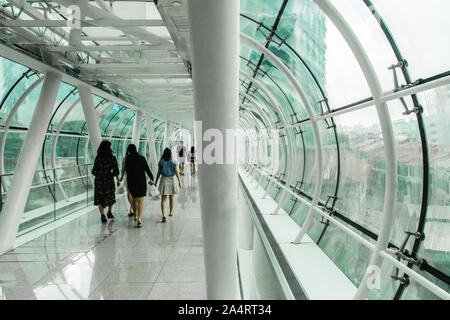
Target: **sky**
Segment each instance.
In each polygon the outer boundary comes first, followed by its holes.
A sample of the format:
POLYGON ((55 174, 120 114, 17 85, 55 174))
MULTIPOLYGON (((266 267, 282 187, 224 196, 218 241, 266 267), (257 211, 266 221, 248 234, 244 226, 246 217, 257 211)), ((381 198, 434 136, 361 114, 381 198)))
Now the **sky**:
MULTIPOLYGON (((450 13, 450 1, 446 0, 374 0, 373 3, 387 24, 404 57, 408 62, 412 79, 424 78, 450 70, 450 43, 448 35, 450 28, 450 21, 445 13, 450 13)), ((331 107, 336 108, 371 96, 366 80, 356 60, 342 37, 329 19, 327 19, 326 87, 331 107)), ((361 0, 334 0, 333 4, 350 24, 367 53, 379 78, 384 92, 394 89, 393 72, 387 68, 397 62, 392 50, 376 20, 361 0)), ((378 122, 377 115, 375 109, 348 114, 339 118, 342 125, 354 125, 355 123, 370 126, 378 122)), ((398 102, 392 102, 390 109, 393 118, 399 118, 404 110, 398 102)), ((398 74, 402 84, 402 75, 398 74)))

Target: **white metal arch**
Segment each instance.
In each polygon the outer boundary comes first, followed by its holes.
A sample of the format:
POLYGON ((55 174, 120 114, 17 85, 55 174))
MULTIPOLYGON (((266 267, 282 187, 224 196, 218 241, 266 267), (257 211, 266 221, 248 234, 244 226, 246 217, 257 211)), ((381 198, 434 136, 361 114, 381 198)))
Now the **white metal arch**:
POLYGON ((111 131, 110 136, 109 134, 108 139, 111 139, 113 136, 118 127, 123 121, 130 112, 132 112, 133 111, 129 109, 120 117, 117 122, 111 131))
POLYGON ((39 84, 43 82, 44 77, 38 79, 28 87, 26 91, 24 91, 11 110, 5 123, 4 127, 4 131, 0 139, 0 175, 2 175, 1 180, 3 190, 7 192, 8 188, 6 180, 3 176, 4 172, 4 152, 6 140, 10 125, 18 109, 26 98, 39 84))
MULTIPOLYGON (((251 120, 248 119, 249 115, 244 110, 240 112, 242 116, 240 119, 242 125, 247 129, 243 130, 251 137, 255 135, 254 137, 257 143, 257 148, 259 148, 258 141, 258 134, 254 131, 259 131, 259 125, 256 127, 251 125, 251 120)), ((251 154, 252 156, 251 161, 255 163, 258 163, 258 152, 254 152, 254 146, 249 144, 249 150, 251 146, 251 154)), ((250 144, 250 139, 249 142, 250 144)))
MULTIPOLYGON (((86 167, 87 169, 88 167, 88 148, 90 140, 88 138, 85 143, 84 150, 84 160, 86 167)), ((106 107, 102 110, 98 116, 98 120, 99 119, 116 103, 112 102, 106 107)), ((88 172, 87 173, 92 184, 93 186, 94 184, 94 180, 91 174, 90 176, 88 172)), ((95 155, 95 150, 94 153, 95 155)))
MULTIPOLYGON (((248 79, 251 83, 262 91, 268 98, 278 117, 282 123, 283 129, 286 134, 288 145, 288 160, 289 158, 288 167, 288 176, 286 180, 288 188, 293 182, 293 176, 294 155, 293 144, 291 136, 288 129, 288 123, 285 115, 282 111, 277 101, 269 91, 264 84, 254 78, 249 74, 241 70, 240 74, 248 79)), ((286 189, 283 189, 283 193, 280 198, 275 213, 280 209, 285 198, 286 189)), ((267 189, 269 191, 273 180, 270 180, 269 187, 268 185, 267 189)), ((264 196, 266 196, 268 192, 266 192, 264 196)))
MULTIPOLYGON (((313 134, 316 147, 315 152, 317 167, 317 171, 312 205, 309 210, 307 218, 304 223, 302 228, 293 243, 300 243, 303 237, 312 221, 313 207, 318 204, 323 181, 323 167, 322 144, 320 135, 317 123, 313 109, 308 100, 301 86, 295 78, 295 77, 292 73, 277 56, 265 47, 255 40, 242 33, 240 35, 240 39, 246 42, 257 50, 261 51, 274 65, 278 67, 295 89, 299 96, 312 122, 311 125, 313 130, 313 134)), ((287 184, 284 188, 290 188, 287 184)))
MULTIPOLYGON (((259 101, 257 101, 244 92, 240 92, 240 94, 244 96, 247 100, 249 100, 251 104, 255 106, 258 112, 261 116, 263 120, 266 125, 267 136, 270 137, 269 130, 271 132, 273 131, 273 127, 269 118, 265 113, 262 106, 260 105, 259 101)), ((262 180, 262 176, 261 175, 260 179, 257 184, 256 188, 258 187, 261 180, 262 180)), ((258 141, 258 147, 259 149, 260 143, 258 138, 257 143, 258 141)), ((258 149, 258 155, 260 158, 260 150, 258 149)), ((261 162, 259 158, 258 159, 258 165, 261 162)), ((262 136, 262 131, 261 134, 262 136)), ((272 155, 273 157, 273 152, 272 155)))
POLYGON ((249 125, 250 125, 253 120, 257 125, 258 126, 254 126, 257 130, 256 141, 257 145, 256 146, 257 150, 256 152, 257 156, 256 163, 259 164, 260 162, 260 151, 261 153, 260 146, 260 142, 263 130, 264 130, 258 120, 254 115, 248 108, 246 105, 242 104, 241 107, 243 108, 241 113, 244 118, 243 120, 246 120, 249 125))
POLYGON ((393 126, 386 103, 381 101, 383 94, 382 86, 377 76, 374 68, 365 50, 350 26, 332 4, 328 0, 314 1, 324 13, 333 23, 339 31, 352 51, 366 79, 375 102, 377 112, 381 128, 385 151, 386 171, 386 182, 382 226, 377 239, 376 247, 364 277, 353 299, 365 299, 370 290, 367 282, 372 272, 368 273, 375 266, 380 267, 382 262, 380 252, 386 249, 390 239, 391 232, 398 186, 397 179, 397 167, 395 143, 393 126))
POLYGON ((132 138, 130 136, 130 138, 128 137, 132 134, 133 128, 133 126, 131 125, 129 130, 126 133, 124 137, 125 139, 123 143, 123 147, 122 154, 124 158, 126 154, 126 148, 128 140, 132 138))
MULTIPOLYGON (((247 99, 256 107, 258 112, 266 123, 268 124, 265 128, 268 134, 267 133, 268 140, 272 137, 274 130, 274 129, 269 118, 265 113, 262 106, 263 104, 260 100, 255 97, 255 99, 254 99, 247 94, 245 94, 241 92, 242 95, 247 99), (271 130, 270 135, 269 133, 269 129, 271 130)), ((272 148, 271 156, 272 158, 271 160, 272 164, 279 159, 276 159, 273 151, 276 148, 272 148)), ((255 187, 256 190, 260 185, 263 179, 263 175, 261 175, 255 187)), ((272 169, 272 174, 275 174, 278 169, 277 166, 273 166, 272 169)), ((266 152, 267 150, 267 141, 265 141, 266 143, 264 144, 266 152)), ((267 190, 264 196, 264 198, 267 194, 268 192, 267 190)), ((267 189, 268 190, 270 189, 270 185, 267 189)))
MULTIPOLYGON (((68 109, 63 116, 60 121, 56 132, 56 135, 53 140, 52 149, 52 157, 51 159, 53 168, 56 168, 56 147, 59 137, 60 132, 64 124, 66 119, 70 113, 74 108, 80 101, 79 97, 68 109)), ((62 194, 65 201, 69 201, 69 200, 65 191, 63 187, 59 181, 59 177, 54 170, 54 180, 57 184, 59 189, 62 194)))

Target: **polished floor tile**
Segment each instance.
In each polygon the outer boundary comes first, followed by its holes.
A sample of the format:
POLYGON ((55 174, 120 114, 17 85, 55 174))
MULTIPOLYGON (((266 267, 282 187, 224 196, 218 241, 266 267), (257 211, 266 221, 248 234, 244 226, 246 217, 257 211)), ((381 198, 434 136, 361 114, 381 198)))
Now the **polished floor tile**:
POLYGON ((104 300, 127 299, 205 299, 206 295, 199 197, 197 177, 183 176, 184 187, 175 199, 174 216, 168 217, 169 204, 167 202, 167 223, 161 223, 160 201, 146 198, 144 204, 143 227, 138 229, 133 219, 128 217, 129 203, 123 198, 119 199, 113 209, 115 219, 102 224, 97 210, 82 216, 5 254, 0 257, 0 299, 68 299, 72 300, 85 299, 104 300))
POLYGON ((205 282, 170 282, 166 283, 155 283, 147 299, 150 300, 202 300, 206 299, 206 287, 205 282))
POLYGON ((153 286, 153 283, 147 284, 126 283, 124 284, 108 283, 104 283, 98 287, 90 294, 89 299, 92 300, 143 300, 147 298, 153 286))

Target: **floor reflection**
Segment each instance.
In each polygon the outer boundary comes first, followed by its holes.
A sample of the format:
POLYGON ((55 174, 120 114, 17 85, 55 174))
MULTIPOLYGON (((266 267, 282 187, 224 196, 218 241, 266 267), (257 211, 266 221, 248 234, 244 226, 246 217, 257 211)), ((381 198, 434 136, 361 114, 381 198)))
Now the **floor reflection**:
POLYGON ((83 216, 21 246, 10 252, 0 256, 0 299, 63 299, 67 300, 82 299, 206 299, 200 216, 198 200, 197 176, 188 174, 182 177, 183 187, 175 199, 174 217, 168 217, 166 224, 161 222, 160 199, 146 198, 143 219, 143 228, 137 229, 134 220, 128 217, 128 204, 126 199, 119 199, 114 208, 115 219, 102 224, 97 210, 83 216))

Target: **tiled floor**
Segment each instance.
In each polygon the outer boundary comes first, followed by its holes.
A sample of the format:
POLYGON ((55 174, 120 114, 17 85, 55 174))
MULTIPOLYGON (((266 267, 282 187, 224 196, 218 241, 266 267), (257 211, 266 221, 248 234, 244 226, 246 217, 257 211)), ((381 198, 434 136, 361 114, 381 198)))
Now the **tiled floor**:
POLYGON ((115 220, 111 220, 106 224, 101 223, 98 211, 94 211, 62 226, 57 229, 31 241, 0 257, 0 299, 183 299, 206 299, 206 293, 203 257, 203 247, 200 216, 200 205, 197 179, 188 175, 183 176, 184 188, 176 197, 174 217, 167 217, 167 223, 161 223, 160 201, 146 198, 142 229, 136 228, 134 220, 127 217, 128 205, 125 199, 120 199, 114 208, 115 220))

